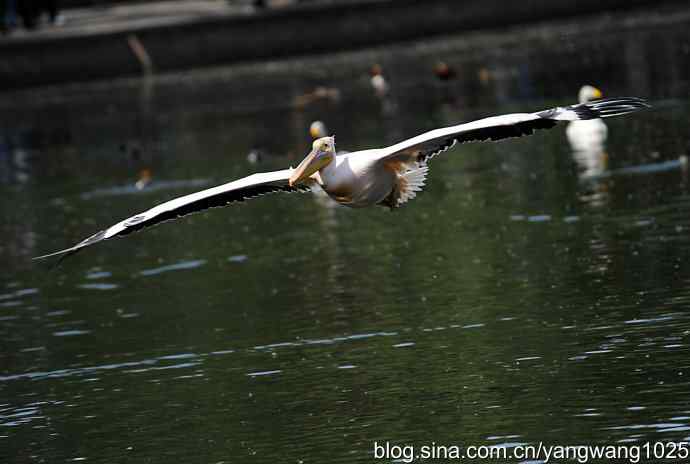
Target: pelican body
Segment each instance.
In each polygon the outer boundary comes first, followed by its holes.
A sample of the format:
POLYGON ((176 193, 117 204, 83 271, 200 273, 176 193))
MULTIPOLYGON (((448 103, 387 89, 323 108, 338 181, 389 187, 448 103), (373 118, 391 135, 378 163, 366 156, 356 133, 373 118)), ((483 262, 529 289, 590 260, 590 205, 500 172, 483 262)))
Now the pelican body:
POLYGON ((447 150, 459 142, 496 140, 533 134, 534 130, 552 128, 560 121, 588 120, 623 115, 650 107, 643 99, 631 97, 598 100, 564 107, 558 107, 533 113, 518 113, 491 117, 468 123, 433 130, 388 147, 350 152, 336 153, 334 136, 317 138, 313 143, 311 151, 297 167, 278 171, 259 173, 215 187, 173 199, 117 223, 64 250, 35 258, 39 259, 60 255, 62 259, 84 248, 107 239, 128 234, 165 221, 209 208, 223 206, 273 192, 303 192, 318 188, 323 189, 335 202, 349 207, 358 208, 379 205, 393 209, 401 206, 414 197, 424 186, 428 171, 428 162, 436 155, 447 150))
POLYGON ((380 204, 396 190, 402 182, 398 177, 396 171, 383 163, 371 163, 372 157, 376 156, 376 150, 366 150, 350 153, 333 155, 334 137, 318 138, 314 143, 314 151, 329 160, 325 165, 316 171, 319 166, 310 164, 311 160, 309 156, 298 167, 288 181, 293 186, 301 182, 308 181, 314 182, 334 200, 343 205, 357 208, 380 204))

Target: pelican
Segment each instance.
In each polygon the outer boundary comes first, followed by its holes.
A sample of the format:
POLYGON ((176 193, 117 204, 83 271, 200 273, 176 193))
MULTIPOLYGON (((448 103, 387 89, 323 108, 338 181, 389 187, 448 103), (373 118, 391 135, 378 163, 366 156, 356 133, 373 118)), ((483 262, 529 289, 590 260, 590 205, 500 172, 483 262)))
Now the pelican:
POLYGON ((461 142, 496 140, 533 134, 534 130, 552 128, 560 121, 586 120, 623 115, 650 107, 643 99, 631 97, 606 99, 529 113, 519 113, 490 117, 471 122, 433 130, 385 148, 369 149, 342 154, 336 154, 334 135, 315 139, 311 151, 296 168, 254 174, 225 184, 173 199, 121 221, 91 236, 69 248, 35 258, 40 259, 60 255, 62 259, 96 243, 116 237, 121 237, 165 221, 210 208, 223 206, 273 192, 304 192, 320 187, 335 201, 348 207, 357 208, 380 205, 393 209, 403 205, 415 197, 425 184, 428 171, 428 162, 435 156, 461 142))
MULTIPOLYGON (((576 120, 569 123, 566 130, 566 134, 572 149, 577 152, 586 152, 590 153, 603 151, 608 133, 608 129, 605 123, 599 117, 585 120, 576 120)), ((580 90, 578 95, 579 103, 584 104, 602 97, 602 93, 600 89, 590 85, 585 85, 580 90)))
MULTIPOLYGON (((606 151, 606 142, 608 135, 608 127, 600 117, 587 120, 578 120, 570 122, 565 131, 572 150, 573 158, 580 168, 580 178, 598 177, 606 171, 608 163, 608 155, 606 151)), ((591 85, 584 85, 580 90, 578 96, 580 103, 586 103, 603 97, 601 90, 591 85)))

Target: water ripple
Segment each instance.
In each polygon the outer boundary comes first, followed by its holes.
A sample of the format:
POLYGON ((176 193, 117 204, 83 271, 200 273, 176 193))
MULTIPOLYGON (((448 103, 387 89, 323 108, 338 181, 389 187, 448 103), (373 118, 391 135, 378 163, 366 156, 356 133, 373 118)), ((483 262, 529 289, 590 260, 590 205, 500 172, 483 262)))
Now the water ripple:
POLYGON ((268 371, 263 371, 247 373, 246 375, 249 377, 253 377, 268 376, 284 372, 281 370, 270 370, 268 371))
POLYGON ((81 284, 76 287, 89 290, 100 290, 104 291, 116 289, 120 287, 120 285, 111 283, 88 283, 84 284, 81 284))
POLYGON ((139 274, 145 276, 151 276, 156 275, 167 272, 190 269, 197 268, 203 266, 206 262, 206 260, 192 260, 190 261, 182 261, 174 264, 163 266, 156 268, 144 270, 140 271, 139 274))

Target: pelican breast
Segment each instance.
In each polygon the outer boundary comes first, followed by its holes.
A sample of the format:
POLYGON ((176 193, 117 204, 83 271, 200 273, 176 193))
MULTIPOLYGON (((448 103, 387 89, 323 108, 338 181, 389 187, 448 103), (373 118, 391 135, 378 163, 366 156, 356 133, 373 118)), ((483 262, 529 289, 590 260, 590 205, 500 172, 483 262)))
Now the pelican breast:
POLYGON ((321 171, 322 187, 333 199, 344 205, 352 207, 364 207, 377 204, 384 200, 395 187, 396 175, 380 163, 376 163, 376 156, 371 156, 379 150, 365 150, 337 156, 333 163, 321 171))

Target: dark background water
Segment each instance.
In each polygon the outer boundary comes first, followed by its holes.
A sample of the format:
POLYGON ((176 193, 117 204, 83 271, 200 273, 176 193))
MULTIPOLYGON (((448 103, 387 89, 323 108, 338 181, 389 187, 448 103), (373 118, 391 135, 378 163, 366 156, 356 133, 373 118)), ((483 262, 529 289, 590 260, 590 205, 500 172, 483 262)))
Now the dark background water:
POLYGON ((688 153, 690 110, 690 21, 681 15, 648 15, 526 27, 289 62, 261 64, 94 85, 35 90, 0 96, 1 146, 0 307, 0 453, 11 462, 372 462, 373 442, 514 446, 518 443, 603 444, 690 440, 690 313, 690 198, 687 175, 678 159, 688 153), (656 110, 610 121, 607 167, 584 174, 569 150, 563 127, 505 143, 462 145, 434 160, 426 191, 399 211, 334 209, 311 195, 278 195, 200 214, 86 250, 52 271, 29 258, 68 246, 107 225, 169 198, 261 170, 295 165, 309 148, 308 125, 315 118, 326 122, 341 150, 388 144, 427 129, 497 113, 528 111, 574 102, 580 84, 597 84, 607 94, 649 97, 656 110), (367 71, 373 62, 381 63, 391 86, 388 97, 379 99, 370 87, 367 71), (301 105, 299 97, 321 85, 339 88, 340 98, 301 105), (457 78, 441 83, 430 71, 439 58, 455 67, 457 78), (144 168, 151 172, 152 183, 140 192, 133 185, 144 168), (246 160, 251 149, 264 153, 255 165, 246 160))

